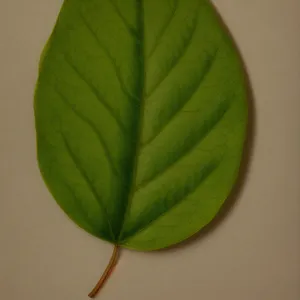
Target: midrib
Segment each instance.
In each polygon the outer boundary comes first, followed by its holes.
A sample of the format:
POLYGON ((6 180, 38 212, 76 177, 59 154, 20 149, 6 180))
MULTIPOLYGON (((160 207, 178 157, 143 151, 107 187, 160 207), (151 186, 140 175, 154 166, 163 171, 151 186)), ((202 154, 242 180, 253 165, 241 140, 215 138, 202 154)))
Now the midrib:
POLYGON ((138 67, 139 69, 137 73, 138 83, 137 89, 138 91, 138 96, 140 99, 140 108, 138 113, 139 117, 137 121, 136 146, 133 152, 133 169, 128 197, 121 224, 119 233, 116 240, 117 242, 122 240, 123 229, 124 225, 130 206, 130 204, 134 195, 136 187, 137 175, 138 164, 138 160, 141 149, 141 143, 140 143, 142 135, 144 120, 145 92, 146 73, 145 70, 145 48, 144 25, 144 0, 136 0, 137 26, 136 52, 136 56, 139 61, 138 67))

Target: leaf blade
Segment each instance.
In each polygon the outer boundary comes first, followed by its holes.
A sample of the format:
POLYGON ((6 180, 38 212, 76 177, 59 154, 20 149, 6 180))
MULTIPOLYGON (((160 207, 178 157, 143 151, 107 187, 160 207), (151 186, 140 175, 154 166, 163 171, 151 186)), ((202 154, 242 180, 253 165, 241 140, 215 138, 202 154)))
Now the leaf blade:
POLYGON ((115 0, 89 1, 74 0, 65 2, 56 26, 43 54, 35 98, 35 111, 39 165, 45 181, 54 197, 66 213, 81 227, 99 237, 122 246, 139 250, 153 250, 166 247, 184 240, 207 224, 217 213, 230 192, 237 176, 245 139, 247 118, 246 90, 241 63, 230 38, 222 27, 213 6, 206 0, 127 0, 122 2, 115 0))

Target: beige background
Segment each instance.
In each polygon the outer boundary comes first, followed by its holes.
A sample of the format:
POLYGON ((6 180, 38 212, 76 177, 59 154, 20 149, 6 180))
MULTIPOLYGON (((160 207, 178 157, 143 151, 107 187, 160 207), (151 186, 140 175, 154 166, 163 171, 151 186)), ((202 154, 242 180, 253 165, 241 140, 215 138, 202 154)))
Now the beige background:
MULTIPOLYGON (((247 168, 243 186, 232 209, 218 221, 219 225, 184 246, 165 252, 147 254, 123 251, 117 269, 98 298, 108 300, 124 299, 139 300, 192 299, 215 300, 300 300, 300 72, 300 0, 215 0, 216 5, 230 28, 243 55, 252 81, 255 111, 254 138, 250 144, 253 149, 247 153, 253 158, 247 168)), ((79 229, 65 216, 52 199, 42 181, 37 168, 35 156, 35 139, 32 103, 34 84, 36 79, 39 54, 52 28, 62 0, 0 0, 0 224, 0 299, 23 300, 83 300, 103 271, 112 251, 111 245, 91 237, 79 229)))

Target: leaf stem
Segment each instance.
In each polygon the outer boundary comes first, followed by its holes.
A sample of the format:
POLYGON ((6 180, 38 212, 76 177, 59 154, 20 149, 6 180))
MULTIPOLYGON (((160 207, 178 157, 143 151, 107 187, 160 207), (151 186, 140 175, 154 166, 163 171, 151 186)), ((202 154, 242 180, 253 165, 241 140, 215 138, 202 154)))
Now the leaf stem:
POLYGON ((108 265, 107 266, 103 274, 98 282, 91 292, 90 292, 88 296, 91 298, 94 298, 98 293, 105 283, 109 277, 112 271, 117 262, 119 254, 119 247, 120 246, 116 245, 114 246, 114 250, 108 265))

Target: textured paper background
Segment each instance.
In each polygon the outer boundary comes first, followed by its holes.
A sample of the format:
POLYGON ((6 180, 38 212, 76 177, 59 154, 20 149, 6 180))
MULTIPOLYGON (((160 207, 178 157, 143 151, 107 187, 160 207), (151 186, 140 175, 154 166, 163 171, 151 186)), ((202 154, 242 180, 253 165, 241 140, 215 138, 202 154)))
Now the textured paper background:
MULTIPOLYGON (((250 154, 252 158, 248 166, 243 186, 231 211, 219 220, 219 225, 184 246, 158 253, 137 253, 125 250, 122 254, 118 267, 98 299, 113 300, 119 299, 146 300, 184 299, 223 300, 300 300, 300 62, 300 0, 216 0, 214 1, 233 34, 246 62, 253 87, 254 109, 254 137, 250 154)), ((83 300, 101 275, 111 254, 112 246, 89 236, 66 218, 47 191, 38 172, 35 155, 35 138, 32 102, 39 55, 51 31, 61 4, 61 0, 0 0, 0 212, 0 299, 23 300, 83 300)))

